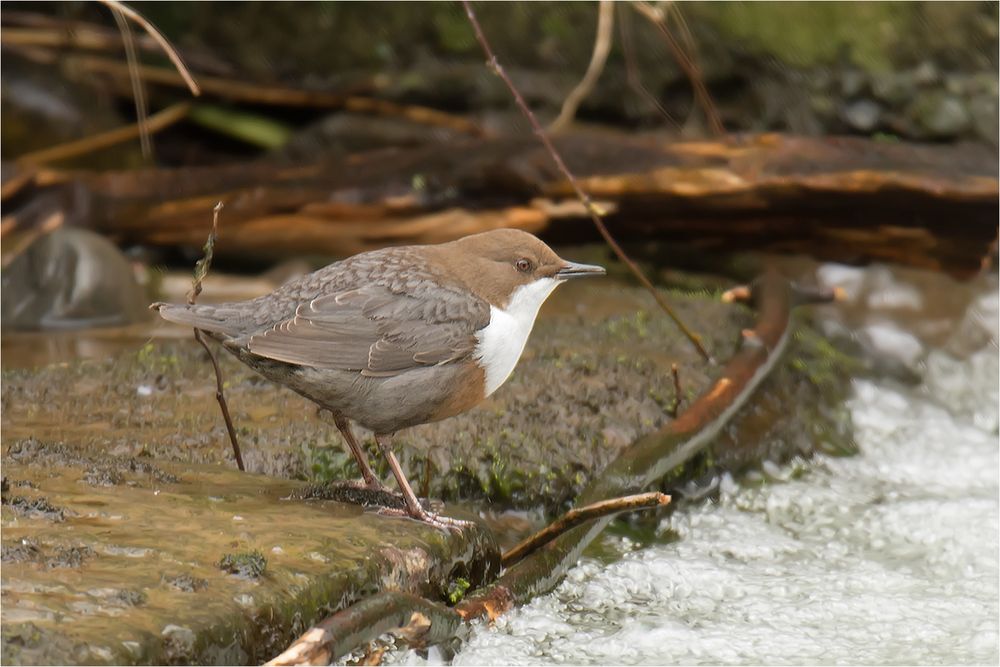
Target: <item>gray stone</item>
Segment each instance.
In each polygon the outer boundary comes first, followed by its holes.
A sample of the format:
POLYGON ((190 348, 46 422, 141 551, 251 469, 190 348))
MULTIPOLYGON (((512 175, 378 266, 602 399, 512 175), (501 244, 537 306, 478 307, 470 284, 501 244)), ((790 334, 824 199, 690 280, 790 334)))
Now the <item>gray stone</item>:
POLYGON ((957 137, 968 129, 970 122, 970 116, 961 99, 943 92, 938 91, 919 97, 911 107, 909 115, 921 132, 930 137, 943 139, 957 137))
POLYGON ((984 72, 979 72, 969 77, 968 89, 971 94, 982 93, 989 95, 996 98, 1000 89, 998 85, 997 73, 994 71, 988 71, 984 72))
POLYGON ((968 104, 968 110, 971 116, 973 131, 977 137, 987 141, 996 146, 1000 141, 1000 120, 998 120, 998 101, 996 95, 985 94, 974 97, 968 104))
POLYGON ((917 85, 926 86, 932 85, 938 82, 940 75, 937 67, 930 61, 923 61, 913 72, 914 81, 917 85))
POLYGON ((969 87, 970 81, 969 77, 956 74, 949 74, 944 79, 944 90, 953 95, 960 96, 965 94, 969 87))
POLYGON ((130 263, 113 243, 90 230, 62 227, 35 240, 15 258, 2 274, 2 329, 65 329, 125 325, 148 318, 146 295, 137 282, 130 263))
POLYGON ((878 125, 881 113, 881 108, 879 104, 869 99, 863 99, 848 104, 842 111, 841 117, 847 125, 852 129, 863 132, 869 132, 875 129, 878 125))
POLYGON ((846 70, 841 75, 841 91, 844 96, 849 98, 858 96, 863 93, 867 84, 867 78, 864 72, 857 70, 846 70))
POLYGON ((875 98, 891 107, 903 106, 913 98, 917 88, 913 72, 886 72, 872 76, 872 91, 875 98))

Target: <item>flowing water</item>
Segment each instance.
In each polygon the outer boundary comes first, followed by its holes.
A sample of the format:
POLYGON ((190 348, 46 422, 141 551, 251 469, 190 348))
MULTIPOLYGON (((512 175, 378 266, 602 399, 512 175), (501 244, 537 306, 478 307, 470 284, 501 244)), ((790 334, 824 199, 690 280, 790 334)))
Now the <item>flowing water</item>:
MULTIPOLYGON (((761 477, 737 483, 723 478, 718 501, 682 507, 659 526, 657 542, 640 548, 627 538, 605 535, 603 547, 615 557, 584 558, 555 591, 501 618, 492 628, 481 624, 453 659, 460 664, 998 664, 998 399, 997 300, 995 282, 987 287, 963 301, 937 347, 925 345, 940 328, 915 326, 908 333, 882 309, 875 319, 898 356, 908 356, 923 376, 922 385, 904 385, 888 379, 856 380, 850 405, 861 455, 848 458, 819 457, 799 465, 766 467, 761 477)), ((909 287, 896 283, 867 290, 867 301, 896 303, 909 287)), ((399 663, 422 663, 425 659, 412 652, 394 656, 399 663)), ((434 663, 442 657, 433 650, 426 658, 434 663)), ((913 290, 919 308, 925 295, 913 290)))

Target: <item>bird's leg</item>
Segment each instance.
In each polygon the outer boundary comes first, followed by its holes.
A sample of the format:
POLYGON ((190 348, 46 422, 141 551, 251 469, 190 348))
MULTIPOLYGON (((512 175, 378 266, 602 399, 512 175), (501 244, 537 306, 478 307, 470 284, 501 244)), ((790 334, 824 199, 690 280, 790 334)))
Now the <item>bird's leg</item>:
POLYGON ((361 471, 366 488, 375 491, 388 491, 379 480, 368 462, 365 454, 355 438, 347 419, 342 418, 335 415, 334 418, 336 426, 344 438, 351 452, 361 471))
POLYGON ((449 528, 470 526, 471 522, 454 519, 429 512, 422 507, 412 489, 401 468, 394 454, 389 447, 390 436, 376 434, 375 439, 381 451, 387 460, 399 487, 402 492, 406 505, 406 514, 412 518, 439 527, 449 528))

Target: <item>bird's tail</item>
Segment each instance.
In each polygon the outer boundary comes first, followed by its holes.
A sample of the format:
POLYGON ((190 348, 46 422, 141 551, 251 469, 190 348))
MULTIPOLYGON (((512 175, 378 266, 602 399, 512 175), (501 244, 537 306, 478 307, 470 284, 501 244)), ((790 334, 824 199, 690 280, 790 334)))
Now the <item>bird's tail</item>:
POLYGON ((150 309, 157 311, 162 318, 169 321, 190 326, 208 332, 229 335, 236 335, 240 332, 241 314, 238 310, 208 305, 171 304, 161 302, 157 302, 150 305, 150 309))

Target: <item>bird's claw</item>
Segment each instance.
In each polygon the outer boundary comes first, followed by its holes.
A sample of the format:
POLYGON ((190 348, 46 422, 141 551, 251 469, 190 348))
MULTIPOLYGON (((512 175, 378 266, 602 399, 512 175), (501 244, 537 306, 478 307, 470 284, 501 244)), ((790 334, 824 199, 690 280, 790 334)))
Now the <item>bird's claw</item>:
POLYGON ((378 511, 378 513, 387 516, 392 516, 412 519, 440 529, 453 530, 461 530, 473 526, 474 522, 464 520, 456 519, 442 515, 422 510, 415 512, 405 509, 399 509, 382 507, 378 511))

